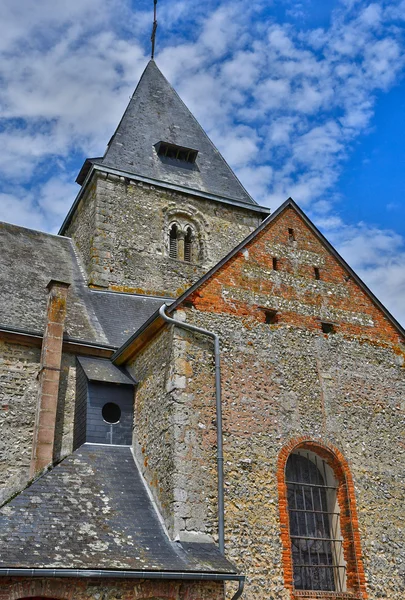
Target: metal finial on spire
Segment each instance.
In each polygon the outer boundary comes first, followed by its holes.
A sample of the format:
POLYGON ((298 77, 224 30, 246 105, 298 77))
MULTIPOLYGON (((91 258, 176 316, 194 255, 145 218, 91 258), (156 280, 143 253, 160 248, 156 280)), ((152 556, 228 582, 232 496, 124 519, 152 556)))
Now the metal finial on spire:
POLYGON ((151 38, 152 46, 151 58, 154 59, 155 50, 156 32, 158 24, 157 21, 157 1, 159 0, 154 0, 154 20, 153 25, 151 38))

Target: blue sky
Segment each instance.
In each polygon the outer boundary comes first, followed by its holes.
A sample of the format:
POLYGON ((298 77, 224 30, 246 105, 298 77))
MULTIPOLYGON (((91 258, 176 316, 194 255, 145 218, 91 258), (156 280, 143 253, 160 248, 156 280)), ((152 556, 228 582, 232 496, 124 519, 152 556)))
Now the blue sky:
MULTIPOLYGON (((156 61, 256 200, 274 209, 291 195, 399 320, 405 324, 405 207, 404 203, 405 123, 405 0, 377 1, 349 0, 249 0, 160 0, 156 61)), ((0 15, 0 219, 56 233, 78 190, 74 180, 85 157, 101 155, 149 58, 153 0, 109 0, 108 4, 99 0, 1 0, 0 15)))

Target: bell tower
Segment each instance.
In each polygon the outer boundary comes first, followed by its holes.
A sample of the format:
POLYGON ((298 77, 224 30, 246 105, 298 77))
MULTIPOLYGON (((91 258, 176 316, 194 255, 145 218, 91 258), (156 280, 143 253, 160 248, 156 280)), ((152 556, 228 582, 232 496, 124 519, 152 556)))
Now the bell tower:
POLYGON ((206 272, 252 231, 268 213, 268 209, 258 206, 245 189, 219 152, 152 59, 148 64, 103 157, 86 159, 77 179, 81 189, 59 233, 73 239, 87 274, 88 284, 93 287, 140 294, 176 297, 206 272))

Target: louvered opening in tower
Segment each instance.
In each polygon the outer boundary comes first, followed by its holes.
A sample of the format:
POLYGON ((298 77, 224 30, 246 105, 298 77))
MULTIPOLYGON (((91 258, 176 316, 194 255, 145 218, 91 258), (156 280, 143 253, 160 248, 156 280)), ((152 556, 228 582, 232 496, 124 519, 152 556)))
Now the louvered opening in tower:
POLYGON ((184 260, 188 262, 192 261, 192 231, 190 227, 186 229, 186 234, 184 242, 185 243, 184 250, 184 260))
POLYGON ((178 229, 177 225, 173 224, 170 229, 169 236, 169 256, 176 259, 178 256, 178 229))
POLYGON ((192 164, 195 163, 198 153, 198 151, 196 150, 172 144, 161 141, 155 145, 156 153, 157 151, 158 156, 176 160, 192 164))

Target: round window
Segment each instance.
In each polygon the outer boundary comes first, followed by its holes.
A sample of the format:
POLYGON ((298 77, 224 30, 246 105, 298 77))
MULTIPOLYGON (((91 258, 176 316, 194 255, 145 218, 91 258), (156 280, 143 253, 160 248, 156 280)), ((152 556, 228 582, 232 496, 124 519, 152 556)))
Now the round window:
POLYGON ((104 421, 110 424, 115 424, 119 422, 121 415, 121 409, 117 404, 109 402, 104 405, 102 409, 102 414, 104 421))

